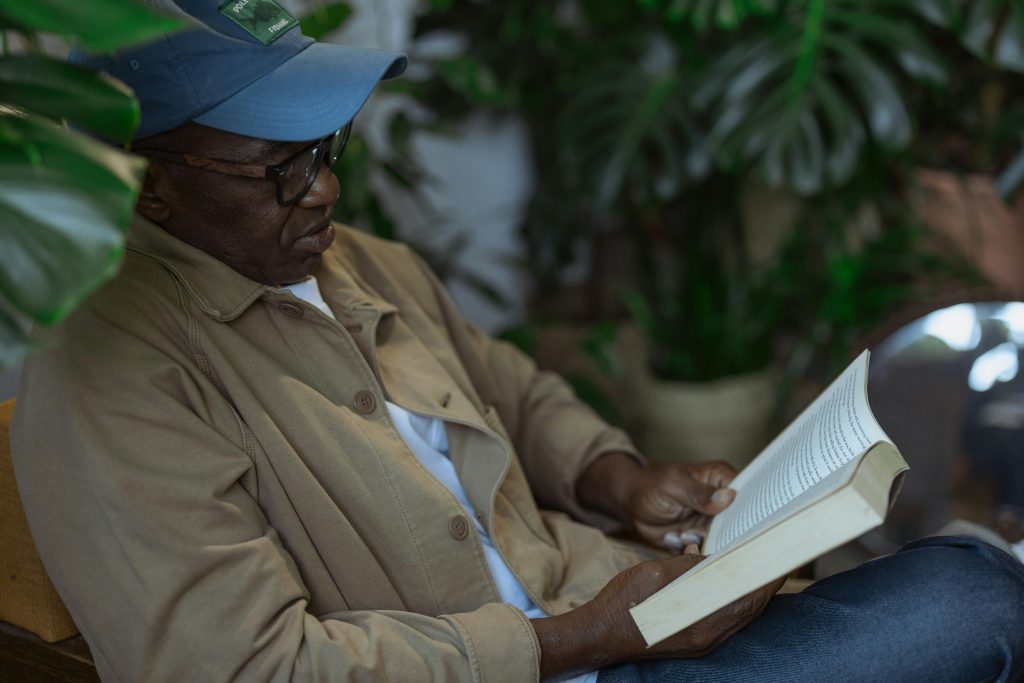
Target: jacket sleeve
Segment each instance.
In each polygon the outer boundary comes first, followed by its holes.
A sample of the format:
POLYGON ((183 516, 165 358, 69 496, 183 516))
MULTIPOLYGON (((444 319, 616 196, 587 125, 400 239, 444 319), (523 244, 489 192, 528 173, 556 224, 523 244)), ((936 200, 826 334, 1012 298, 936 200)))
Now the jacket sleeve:
POLYGON ((241 432, 232 430, 233 412, 220 395, 168 348, 156 348, 111 325, 77 325, 73 335, 32 359, 25 370, 12 433, 16 474, 32 531, 48 572, 89 644, 104 681, 521 681, 538 679, 539 653, 532 627, 522 613, 507 605, 488 605, 469 613, 430 617, 404 612, 354 611, 316 617, 307 611, 308 593, 293 561, 258 506, 251 461, 240 444, 241 432))
POLYGON ((510 343, 495 339, 461 316, 444 287, 420 258, 413 256, 434 297, 434 308, 443 321, 477 391, 484 402, 494 406, 511 439, 534 495, 542 507, 564 511, 579 520, 608 532, 618 529, 621 525, 610 517, 581 506, 576 495, 576 483, 587 467, 604 453, 625 452, 643 466, 647 463, 624 432, 607 424, 588 406, 577 398, 568 383, 555 373, 538 369, 535 362, 510 343))

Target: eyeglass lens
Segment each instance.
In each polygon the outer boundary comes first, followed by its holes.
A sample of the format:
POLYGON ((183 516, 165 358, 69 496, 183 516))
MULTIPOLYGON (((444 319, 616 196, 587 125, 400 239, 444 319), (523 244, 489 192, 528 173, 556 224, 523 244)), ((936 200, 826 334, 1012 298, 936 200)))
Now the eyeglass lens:
POLYGON ((349 125, 306 149, 303 153, 293 161, 281 181, 281 190, 282 200, 285 205, 291 204, 307 192, 315 180, 322 159, 329 168, 338 160, 347 143, 350 129, 349 125))

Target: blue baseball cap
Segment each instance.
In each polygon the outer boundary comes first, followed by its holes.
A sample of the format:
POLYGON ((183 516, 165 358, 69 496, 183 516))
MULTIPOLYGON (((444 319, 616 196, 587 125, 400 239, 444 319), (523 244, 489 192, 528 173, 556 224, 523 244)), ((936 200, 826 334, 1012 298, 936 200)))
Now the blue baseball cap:
POLYGON ((141 104, 141 124, 134 137, 140 139, 175 128, 188 121, 246 136, 277 141, 302 141, 319 139, 344 126, 356 115, 380 80, 399 76, 408 65, 405 54, 319 42, 302 35, 297 20, 273 0, 147 0, 159 11, 188 20, 188 28, 113 54, 89 54, 75 48, 68 60, 106 72, 132 87, 141 104))

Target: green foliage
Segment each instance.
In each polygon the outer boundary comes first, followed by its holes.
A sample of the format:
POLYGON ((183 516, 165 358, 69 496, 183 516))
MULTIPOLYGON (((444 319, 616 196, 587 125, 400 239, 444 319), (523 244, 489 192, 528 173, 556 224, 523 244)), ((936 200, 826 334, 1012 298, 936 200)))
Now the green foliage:
POLYGON ((638 69, 629 63, 598 63, 582 75, 575 91, 568 97, 561 123, 561 139, 572 180, 593 199, 593 209, 606 213, 613 204, 627 197, 632 203, 647 204, 676 196, 683 187, 706 176, 711 169, 710 152, 687 101, 688 84, 678 64, 659 69, 638 69))
POLYGON ((744 228, 738 201, 741 190, 734 177, 716 174, 686 190, 678 199, 646 212, 642 229, 632 231, 640 259, 637 289, 626 294, 626 306, 650 339, 650 369, 659 377, 670 380, 701 381, 759 370, 771 361, 773 350, 771 340, 782 320, 783 302, 776 290, 778 283, 764 268, 752 267, 736 240, 744 228))
POLYGON ((508 94, 501 89, 494 74, 488 66, 471 57, 461 56, 440 61, 437 65, 439 75, 451 89, 462 94, 468 101, 476 105, 487 106, 500 106, 508 103, 508 94))
POLYGON ((690 21, 697 33, 705 33, 713 27, 725 30, 736 30, 749 17, 765 15, 773 12, 779 7, 779 0, 637 0, 642 6, 658 9, 664 12, 667 19, 671 21, 690 21))
POLYGON ((921 15, 941 28, 954 32, 964 46, 976 56, 994 67, 1024 73, 1024 4, 1019 0, 913 0, 912 4, 921 15))
POLYGON ((37 322, 51 324, 62 319, 84 294, 82 283, 93 284, 112 275, 121 256, 122 232, 131 217, 137 187, 146 165, 142 160, 66 130, 39 117, 7 110, 0 120, 0 207, 5 217, 5 227, 0 236, 0 250, 4 255, 4 268, 0 272, 0 293, 17 308, 37 322))
MULTIPOLYGON (((791 303, 783 318, 784 324, 795 325, 802 320, 814 320, 812 333, 798 341, 798 350, 790 355, 790 362, 816 360, 823 364, 821 375, 831 376, 843 367, 864 337, 894 313, 920 300, 940 293, 954 284, 961 286, 982 286, 984 278, 947 240, 927 229, 902 203, 888 199, 873 203, 875 229, 864 229, 862 200, 878 198, 874 190, 856 184, 846 196, 817 199, 774 265, 770 278, 788 288, 780 294, 791 303)), ((794 367, 790 374, 803 375, 807 367, 794 367)))
MULTIPOLYGON (((63 127, 62 120, 117 142, 130 141, 139 121, 139 104, 124 85, 111 78, 37 54, 1 56, 0 63, 0 223, 0 367, 14 363, 31 348, 19 318, 50 325, 59 321, 89 292, 115 273, 123 251, 123 234, 129 222, 145 166, 144 161, 63 127)), ((0 23, 27 37, 33 46, 36 31, 52 32, 70 38, 78 37, 87 48, 110 50, 149 39, 183 25, 182 21, 161 16, 141 4, 124 0, 99 0, 87 4, 71 0, 0 0, 0 23)))
POLYGON ((307 15, 300 19, 300 29, 303 34, 319 41, 329 34, 339 29, 349 18, 352 14, 352 9, 349 3, 343 2, 336 2, 326 5, 318 5, 307 15))
POLYGON ((77 0, 0 0, 0 18, 5 23, 29 32, 43 32, 56 34, 69 39, 78 39, 87 50, 110 51, 152 39, 183 26, 185 20, 175 17, 168 17, 155 12, 143 3, 129 0, 91 0, 84 2, 77 0))
POLYGON ((709 110, 714 123, 708 134, 721 166, 727 170, 753 166, 768 184, 809 196, 850 181, 869 145, 875 144, 894 152, 906 149, 913 136, 913 124, 900 75, 940 85, 949 80, 941 58, 923 36, 909 11, 893 0, 809 0, 804 11, 790 11, 771 29, 753 32, 739 40, 708 68, 704 81, 693 97, 699 108, 709 110))
MULTIPOLYGON (((812 348, 842 349, 863 326, 913 298, 925 285, 970 279, 952 257, 938 258, 943 249, 924 239, 914 219, 888 205, 902 206, 907 165, 920 129, 961 105, 961 97, 923 113, 922 106, 942 93, 980 87, 981 79, 949 78, 964 71, 964 59, 1014 70, 1021 0, 635 0, 631 2, 580 0, 570 5, 536 0, 444 0, 420 17, 416 34, 455 33, 465 47, 456 59, 470 77, 455 78, 440 62, 433 78, 415 83, 410 91, 444 120, 482 109, 520 114, 529 128, 538 186, 522 228, 536 290, 547 294, 561 287, 561 272, 601 230, 627 230, 637 255, 636 282, 626 304, 652 341, 652 367, 662 377, 703 380, 759 368, 770 361, 780 341, 809 340, 812 348), (785 194, 803 196, 803 220, 779 264, 754 267, 747 257, 749 236, 761 227, 757 216, 749 226, 739 207, 741 192, 755 176, 785 194), (864 206, 885 206, 878 234, 854 241, 852 222, 864 206), (914 278, 915 269, 933 276, 929 282, 914 278)), ((1006 186, 1024 177, 1024 156, 1010 165, 1021 127, 1000 134, 989 93, 982 119, 993 151, 992 157, 1007 165, 1006 186)))
POLYGON ((64 119, 78 127, 90 130, 104 137, 121 142, 130 140, 140 121, 139 106, 128 87, 106 74, 98 73, 80 66, 36 56, 9 56, 0 61, 0 80, 3 84, 3 101, 7 104, 40 114, 56 121, 64 119))

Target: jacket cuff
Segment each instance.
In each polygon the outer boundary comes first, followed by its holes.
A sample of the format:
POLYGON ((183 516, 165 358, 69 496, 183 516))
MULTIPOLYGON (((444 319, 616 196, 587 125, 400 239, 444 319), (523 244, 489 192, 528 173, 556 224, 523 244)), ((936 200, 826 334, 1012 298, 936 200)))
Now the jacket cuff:
POLYGON ((540 676, 540 651, 535 632, 528 618, 519 610, 507 604, 491 603, 471 612, 439 616, 454 627, 465 644, 470 662, 474 683, 538 681, 540 676))

